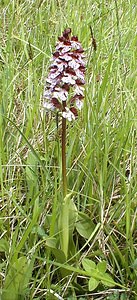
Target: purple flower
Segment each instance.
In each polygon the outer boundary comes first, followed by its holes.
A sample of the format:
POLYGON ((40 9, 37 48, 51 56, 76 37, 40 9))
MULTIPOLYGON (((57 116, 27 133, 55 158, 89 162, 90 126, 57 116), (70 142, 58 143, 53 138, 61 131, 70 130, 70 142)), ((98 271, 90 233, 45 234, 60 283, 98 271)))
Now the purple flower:
POLYGON ((58 42, 56 46, 55 53, 54 51, 49 73, 47 78, 43 97, 45 98, 44 108, 47 110, 52 110, 52 111, 56 110, 60 111, 62 116, 70 121, 74 120, 78 115, 78 110, 82 110, 81 109, 83 105, 84 94, 85 74, 85 70, 84 51, 81 44, 76 36, 71 36, 71 29, 69 28, 64 31, 62 36, 58 38, 58 42))

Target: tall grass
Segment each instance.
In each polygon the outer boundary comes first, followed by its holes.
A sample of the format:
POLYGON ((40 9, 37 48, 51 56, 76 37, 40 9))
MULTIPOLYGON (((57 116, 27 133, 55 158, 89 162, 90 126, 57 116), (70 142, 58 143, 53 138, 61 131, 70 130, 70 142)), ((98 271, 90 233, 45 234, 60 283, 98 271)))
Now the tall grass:
POLYGON ((2 300, 33 299, 130 299, 137 299, 137 167, 137 160, 136 156, 137 146, 137 76, 136 63, 137 59, 136 42, 137 8, 135 0, 125 1, 98 1, 84 0, 14 1, 4 0, 0 2, 1 21, 0 38, 1 42, 0 51, 0 185, 0 256, 1 294, 2 300), (58 221, 62 196, 60 134, 60 118, 59 122, 59 130, 57 130, 56 117, 44 112, 42 96, 45 80, 53 51, 58 37, 66 27, 71 27, 73 34, 78 36, 85 50, 87 62, 86 85, 84 108, 78 120, 68 125, 67 130, 67 176, 70 201, 70 249, 67 264, 59 243, 59 228, 58 221), (93 291, 88 291, 88 280, 81 264, 83 257, 97 263, 104 260, 107 264, 107 270, 117 284, 112 288, 101 284, 93 291), (91 38, 90 27, 91 25, 97 44, 97 51, 93 50, 91 38))

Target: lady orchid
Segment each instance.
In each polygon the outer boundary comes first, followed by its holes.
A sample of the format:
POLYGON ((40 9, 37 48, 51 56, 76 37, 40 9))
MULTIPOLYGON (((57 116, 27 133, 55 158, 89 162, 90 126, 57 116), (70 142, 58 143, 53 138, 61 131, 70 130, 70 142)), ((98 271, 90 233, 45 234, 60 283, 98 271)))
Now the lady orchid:
POLYGON ((71 29, 69 28, 64 31, 62 36, 58 38, 58 43, 57 43, 55 52, 53 53, 53 57, 52 62, 50 67, 50 71, 47 78, 44 93, 44 97, 45 101, 44 106, 47 110, 52 110, 52 111, 56 110, 60 112, 62 116, 70 121, 74 120, 78 115, 78 110, 82 110, 84 94, 85 74, 85 70, 84 51, 81 44, 78 40, 77 36, 71 36, 71 29))
POLYGON ((62 116, 61 144, 62 146, 62 178, 63 198, 61 210, 60 214, 61 218, 60 232, 61 232, 60 238, 61 244, 61 248, 67 258, 68 254, 69 236, 69 206, 67 198, 67 185, 66 162, 66 120, 73 121, 78 115, 78 110, 82 110, 81 109, 83 105, 85 77, 85 70, 84 51, 81 45, 76 36, 71 36, 71 29, 69 28, 64 31, 62 36, 58 38, 58 43, 57 43, 55 52, 54 52, 49 74, 47 78, 44 93, 44 97, 45 101, 44 106, 47 110, 55 111, 57 110, 62 116))

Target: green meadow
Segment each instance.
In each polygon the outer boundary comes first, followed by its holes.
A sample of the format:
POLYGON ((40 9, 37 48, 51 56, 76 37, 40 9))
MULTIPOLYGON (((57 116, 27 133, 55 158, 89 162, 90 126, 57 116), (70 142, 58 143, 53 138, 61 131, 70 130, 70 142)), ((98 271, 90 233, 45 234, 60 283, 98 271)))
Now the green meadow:
POLYGON ((65 0, 0 0, 0 7, 0 300, 7 300, 102 300, 137 300, 137 5, 135 0, 65 0), (67 196, 63 199, 62 176, 61 140, 61 117, 55 113, 47 112, 43 107, 43 94, 45 81, 48 74, 52 56, 58 39, 61 35, 65 28, 71 28, 73 34, 78 37, 85 51, 86 61, 86 79, 84 105, 77 119, 71 122, 67 121, 66 163, 67 169, 67 196))

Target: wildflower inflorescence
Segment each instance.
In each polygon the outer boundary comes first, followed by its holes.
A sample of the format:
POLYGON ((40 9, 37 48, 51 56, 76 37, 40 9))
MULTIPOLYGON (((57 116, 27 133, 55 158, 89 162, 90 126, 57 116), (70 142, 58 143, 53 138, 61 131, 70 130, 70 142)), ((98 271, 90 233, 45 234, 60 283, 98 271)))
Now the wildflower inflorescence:
POLYGON ((49 74, 47 78, 44 93, 44 97, 45 101, 44 106, 47 110, 58 110, 62 116, 70 121, 74 120, 78 115, 78 110, 82 110, 84 94, 85 74, 85 70, 84 51, 81 44, 78 40, 77 36, 71 36, 71 29, 69 28, 64 31, 62 36, 58 38, 58 43, 57 43, 55 52, 53 54, 52 64, 51 65, 49 74))

